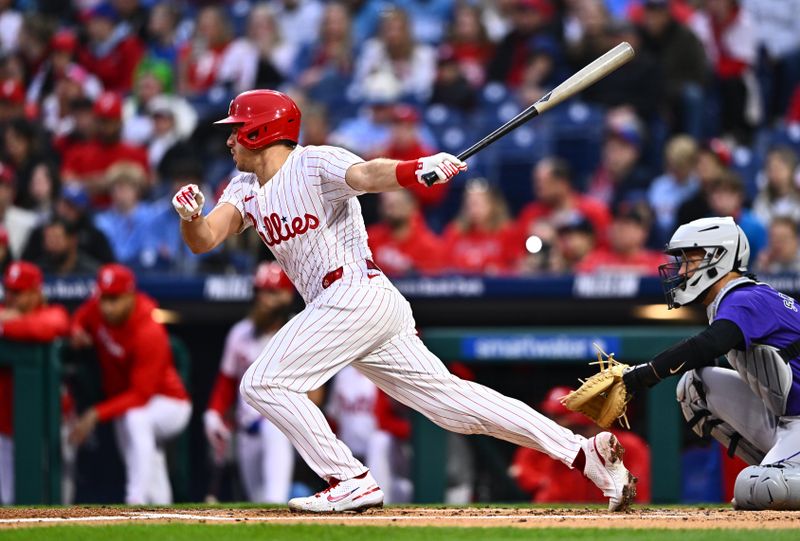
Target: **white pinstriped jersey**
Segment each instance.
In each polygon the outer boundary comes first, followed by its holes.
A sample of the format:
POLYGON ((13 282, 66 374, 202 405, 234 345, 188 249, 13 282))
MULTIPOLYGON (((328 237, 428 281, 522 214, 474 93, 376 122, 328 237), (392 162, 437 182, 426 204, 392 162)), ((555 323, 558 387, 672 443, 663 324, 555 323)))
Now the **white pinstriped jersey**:
MULTIPOLYGON (((239 382, 246 371, 254 361, 258 358, 274 335, 274 333, 257 334, 252 319, 243 319, 235 324, 229 331, 227 336, 220 366, 221 373, 239 382)), ((237 425, 241 428, 246 429, 256 421, 261 420, 261 416, 253 407, 246 403, 240 393, 237 393, 236 419, 237 425)))
POLYGON ((356 191, 345 182, 345 172, 352 165, 364 160, 344 149, 330 146, 313 146, 303 147, 298 145, 272 179, 260 187, 256 174, 246 173, 233 177, 217 204, 228 203, 234 205, 241 214, 244 222, 242 230, 253 226, 307 303, 311 302, 322 290, 322 280, 327 273, 339 267, 372 258, 359 203, 355 196, 364 192, 356 191))

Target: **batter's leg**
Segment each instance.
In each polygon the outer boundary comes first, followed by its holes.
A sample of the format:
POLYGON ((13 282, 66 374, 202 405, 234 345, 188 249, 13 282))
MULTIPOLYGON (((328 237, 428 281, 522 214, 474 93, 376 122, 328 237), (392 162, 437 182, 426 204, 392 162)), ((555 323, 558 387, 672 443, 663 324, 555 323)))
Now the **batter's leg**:
POLYGON ((283 433, 306 462, 319 476, 328 481, 354 478, 368 470, 334 434, 322 412, 307 396, 307 392, 320 386, 353 360, 366 356, 394 336, 410 315, 407 302, 392 289, 356 287, 335 284, 285 325, 272 339, 265 350, 246 372, 241 380, 240 391, 244 399, 283 433))
POLYGON ((454 432, 469 434, 485 434, 546 453, 571 468, 577 467, 608 497, 610 511, 623 510, 629 506, 636 493, 635 487, 636 479, 625 467, 622 461, 624 450, 614 435, 607 431, 587 439, 570 431, 518 400, 507 397, 485 386, 463 380, 449 373, 439 359, 426 348, 411 327, 407 332, 398 335, 366 358, 353 364, 389 395, 420 412, 440 426, 454 432))
POLYGON ((458 378, 449 372, 440 360, 429 351, 415 334, 409 332, 398 336, 367 358, 353 364, 390 396, 423 414, 436 424, 450 431, 466 434, 484 434, 541 451, 571 467, 585 439, 551 420, 520 401, 503 395, 485 386, 458 378))

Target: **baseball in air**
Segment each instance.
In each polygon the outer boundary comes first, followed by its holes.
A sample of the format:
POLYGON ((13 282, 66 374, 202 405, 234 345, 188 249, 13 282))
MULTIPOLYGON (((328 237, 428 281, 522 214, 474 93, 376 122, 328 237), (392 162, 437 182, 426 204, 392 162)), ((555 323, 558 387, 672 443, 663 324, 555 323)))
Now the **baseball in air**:
POLYGON ((540 237, 533 235, 528 237, 525 243, 526 250, 530 253, 534 254, 538 253, 542 250, 543 246, 543 242, 540 237))

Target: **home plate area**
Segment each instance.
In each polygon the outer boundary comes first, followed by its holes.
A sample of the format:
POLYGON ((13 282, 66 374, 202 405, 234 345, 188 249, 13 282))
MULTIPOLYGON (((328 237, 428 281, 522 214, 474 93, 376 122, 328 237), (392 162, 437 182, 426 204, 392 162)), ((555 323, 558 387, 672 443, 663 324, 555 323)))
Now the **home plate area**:
POLYGON ((100 506, 75 506, 54 508, 0 508, 0 528, 69 523, 96 524, 141 522, 232 523, 278 523, 282 524, 321 523, 348 525, 438 526, 461 527, 493 526, 511 526, 525 528, 567 527, 606 528, 695 528, 700 529, 713 528, 758 529, 771 528, 800 528, 800 513, 773 511, 754 512, 736 511, 728 508, 678 507, 661 508, 651 507, 636 508, 626 513, 610 513, 604 510, 587 508, 535 508, 494 506, 488 507, 429 508, 423 507, 393 507, 369 510, 361 514, 347 513, 316 515, 291 513, 284 508, 246 508, 204 507, 179 509, 162 507, 135 508, 100 506))

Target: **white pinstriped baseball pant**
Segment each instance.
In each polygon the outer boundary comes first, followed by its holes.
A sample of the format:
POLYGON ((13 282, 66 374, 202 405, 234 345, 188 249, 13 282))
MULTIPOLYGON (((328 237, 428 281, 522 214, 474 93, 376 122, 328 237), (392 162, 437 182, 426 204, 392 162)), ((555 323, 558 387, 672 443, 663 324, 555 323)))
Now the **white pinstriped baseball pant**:
POLYGON ((350 279, 334 283, 280 330, 243 376, 240 389, 245 400, 281 430, 312 469, 325 480, 353 478, 367 469, 334 434, 321 411, 304 394, 322 385, 344 366, 351 363, 391 397, 423 414, 439 426, 458 433, 490 435, 523 446, 539 450, 568 465, 572 464, 584 439, 537 412, 522 402, 505 396, 487 387, 461 379, 449 373, 443 363, 428 350, 416 334, 410 305, 386 278, 380 276, 373 279, 350 279))

